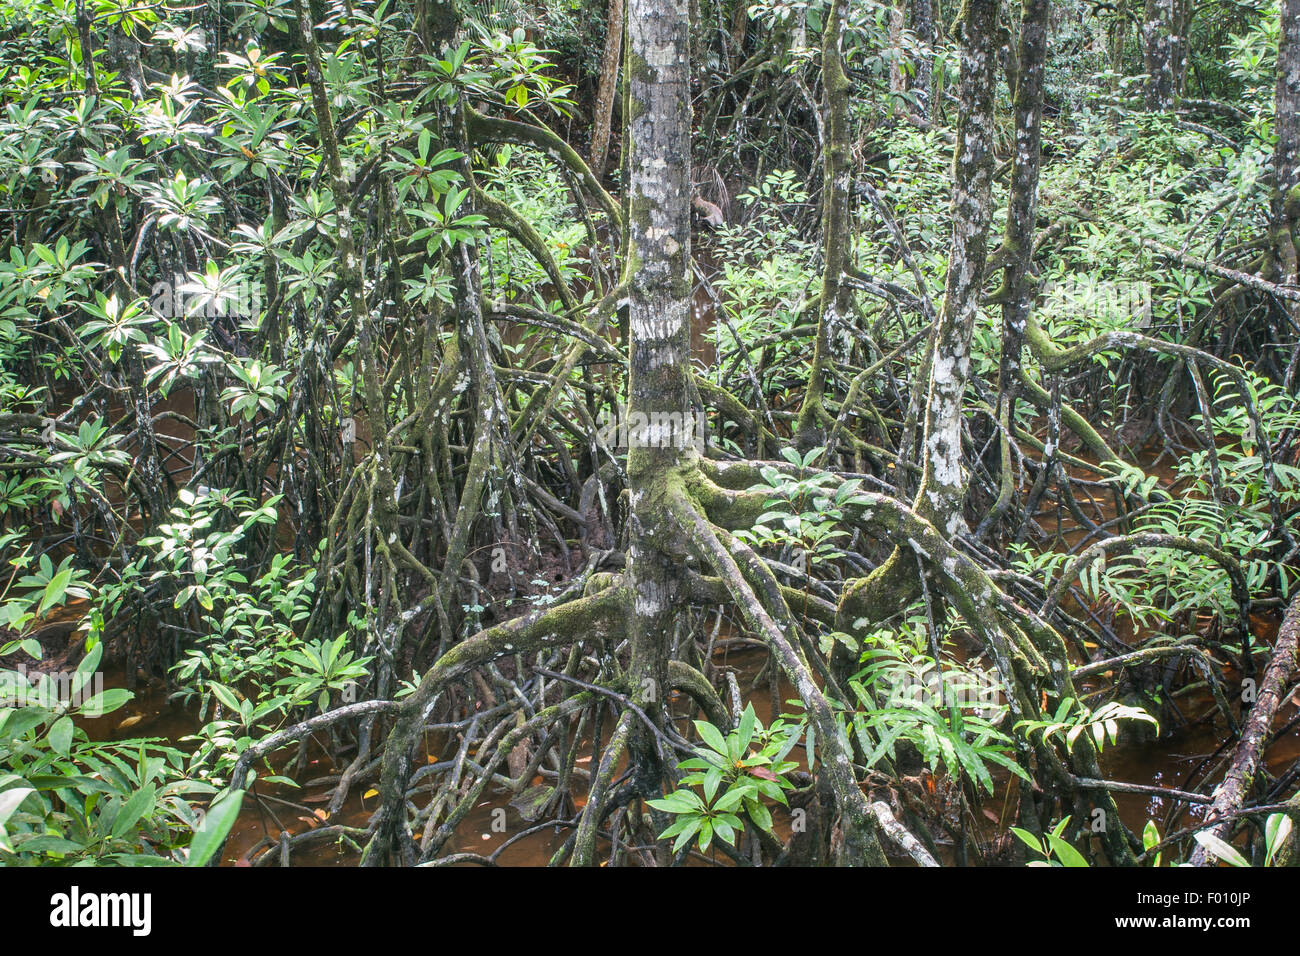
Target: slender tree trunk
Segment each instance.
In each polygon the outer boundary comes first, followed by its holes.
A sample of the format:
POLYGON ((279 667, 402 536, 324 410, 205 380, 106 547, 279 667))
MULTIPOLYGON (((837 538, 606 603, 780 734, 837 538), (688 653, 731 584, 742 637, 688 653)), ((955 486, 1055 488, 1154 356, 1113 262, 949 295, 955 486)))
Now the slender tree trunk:
POLYGON ((616 95, 624 31, 624 7, 626 0, 610 0, 608 12, 606 39, 596 100, 591 155, 591 168, 597 179, 603 175, 607 157, 610 138, 613 107, 616 95))
POLYGON ((743 63, 746 58, 744 50, 748 33, 749 14, 748 12, 750 5, 746 0, 736 0, 732 11, 731 38, 733 54, 733 69, 743 63))
POLYGON ((823 33, 822 70, 825 101, 825 120, 823 210, 823 271, 819 318, 808 386, 796 427, 796 440, 803 451, 814 447, 822 440, 824 412, 823 400, 830 361, 830 338, 835 329, 848 318, 851 290, 842 281, 849 258, 851 229, 849 213, 850 159, 849 136, 849 82, 844 69, 840 48, 846 0, 833 0, 823 33))
MULTIPOLYGON (((632 595, 631 621, 633 699, 661 720, 668 660, 685 571, 680 530, 669 514, 668 501, 679 492, 682 472, 697 461, 695 417, 690 376, 690 186, 690 136, 691 122, 688 0, 628 0, 628 129, 630 264, 629 314, 630 354, 628 428, 628 475, 632 502, 628 568, 632 595)), ((645 761, 655 750, 640 722, 632 735, 631 753, 645 761)), ((647 784, 659 768, 642 766, 647 784)))
POLYGON ((962 23, 960 110, 958 118, 951 204, 953 225, 944 303, 934 335, 924 433, 924 472, 915 508, 951 537, 967 530, 962 511, 967 485, 962 465, 962 402, 970 374, 970 346, 983 277, 991 212, 993 101, 998 34, 998 0, 967 0, 962 23))
POLYGON ((1001 434, 1001 485, 997 501, 979 530, 981 534, 1009 508, 1013 491, 1010 433, 1013 426, 1026 324, 1034 298, 1034 288, 1028 277, 1033 248, 1041 151, 1041 125, 1047 29, 1050 0, 1023 0, 1018 53, 1019 81, 1014 90, 1015 150, 1003 246, 1007 254, 1001 298, 1003 323, 999 375, 998 421, 1001 434))
POLYGON ((1173 79, 1172 95, 1176 99, 1185 95, 1188 60, 1188 50, 1191 32, 1192 21, 1195 15, 1196 7, 1194 0, 1175 0, 1174 23, 1170 43, 1173 79))
POLYGON ((1279 270, 1283 279, 1300 280, 1300 0, 1281 0, 1281 34, 1278 53, 1275 107, 1275 131, 1277 138, 1274 154, 1275 184, 1272 206, 1279 270))
POLYGON ((903 68, 903 52, 902 35, 906 23, 905 0, 895 0, 889 9, 888 32, 889 44, 893 52, 893 56, 890 62, 890 78, 891 110, 896 114, 905 110, 901 102, 901 96, 909 88, 903 68))
POLYGON ((918 113, 923 117, 927 115, 933 94, 933 47, 935 30, 933 0, 911 0, 910 9, 910 28, 924 48, 916 61, 916 73, 912 84, 919 101, 918 113))
MULTIPOLYGON (((960 103, 955 147, 951 212, 953 222, 945 299, 930 339, 922 437, 923 472, 913 507, 949 537, 969 531, 963 513, 967 482, 962 465, 962 403, 970 372, 970 346, 982 283, 991 213, 993 98, 998 48, 998 0, 969 0, 962 9, 960 103)), ((842 628, 859 619, 879 623, 920 594, 914 555, 896 547, 888 559, 869 574, 848 584, 841 597, 838 621, 842 628)))
POLYGON ((1147 109, 1166 112, 1173 104, 1175 81, 1174 40, 1175 24, 1174 0, 1146 0, 1142 29, 1144 52, 1144 63, 1146 75, 1145 96, 1147 109))

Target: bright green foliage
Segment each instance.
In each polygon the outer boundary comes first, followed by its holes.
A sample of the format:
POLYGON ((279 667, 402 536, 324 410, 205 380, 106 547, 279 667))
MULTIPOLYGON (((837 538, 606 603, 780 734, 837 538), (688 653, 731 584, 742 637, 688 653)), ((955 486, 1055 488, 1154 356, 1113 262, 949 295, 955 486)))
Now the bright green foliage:
POLYGON ((1011 826, 1010 830, 1033 851, 1041 855, 1044 859, 1031 861, 1027 865, 1035 867, 1085 867, 1089 865, 1083 855, 1062 837, 1071 817, 1067 815, 1049 832, 1043 835, 1041 839, 1021 828, 1011 826))
POLYGON ((757 720, 751 703, 746 707, 735 729, 726 734, 706 721, 693 721, 705 746, 696 749, 699 756, 680 762, 678 768, 691 772, 682 777, 680 788, 660 799, 646 801, 650 806, 675 816, 674 822, 658 836, 662 839, 675 838, 674 853, 682 850, 694 839, 701 851, 707 851, 715 836, 732 847, 748 822, 766 832, 772 832, 773 820, 765 799, 786 805, 785 791, 794 787, 786 777, 799 764, 785 759, 798 741, 797 729, 777 720, 767 729, 757 720))

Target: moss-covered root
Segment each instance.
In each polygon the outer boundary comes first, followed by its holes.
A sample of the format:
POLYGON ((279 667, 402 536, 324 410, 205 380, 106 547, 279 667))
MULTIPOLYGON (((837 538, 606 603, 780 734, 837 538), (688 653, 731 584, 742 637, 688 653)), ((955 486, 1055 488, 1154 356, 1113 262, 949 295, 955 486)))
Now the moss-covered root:
POLYGON ((590 789, 587 803, 583 810, 579 823, 571 862, 572 866, 595 866, 596 844, 599 826, 609 805, 610 788, 615 772, 626 749, 635 716, 632 710, 624 710, 608 743, 604 748, 598 770, 590 789))
POLYGON ((420 862, 424 863, 434 858, 454 833, 456 828, 474 807, 478 806, 484 792, 517 744, 528 739, 538 731, 556 724, 597 700, 599 695, 587 692, 571 697, 541 711, 503 736, 493 752, 492 758, 478 775, 474 783, 433 833, 425 840, 420 852, 420 862))
POLYGON ((379 786, 381 806, 373 823, 373 835, 362 857, 363 867, 411 862, 415 849, 405 825, 406 790, 412 771, 412 757, 426 718, 441 691, 454 680, 495 659, 517 653, 527 654, 546 648, 568 645, 584 638, 608 639, 619 636, 627 594, 621 587, 610 589, 484 630, 445 653, 422 678, 416 691, 404 702, 386 742, 379 786))
POLYGON ((909 607, 922 593, 914 559, 899 548, 895 548, 887 560, 864 577, 850 580, 843 589, 837 615, 837 626, 840 630, 869 632, 891 616, 909 607))
POLYGON ((670 660, 668 664, 668 680, 670 689, 686 694, 703 710, 709 722, 720 728, 730 728, 731 718, 718 694, 703 673, 685 662, 670 660))
MULTIPOLYGON (((875 618, 903 609, 905 603, 890 607, 890 602, 919 588, 918 573, 932 574, 940 595, 954 606, 992 654, 1016 718, 1036 715, 1040 689, 1044 684, 1054 695, 1078 697, 1072 685, 1064 641, 1048 624, 1011 600, 978 565, 955 547, 929 520, 902 502, 885 495, 861 492, 846 509, 846 517, 866 535, 892 542, 898 550, 882 570, 850 584, 843 595, 838 616, 841 628, 853 632, 859 618, 875 618), (920 571, 914 561, 907 561, 910 552, 920 559, 920 571)), ((705 476, 691 486, 712 519, 727 527, 751 527, 766 498, 764 491, 728 491, 705 476)), ((1129 833, 1120 821, 1112 796, 1100 788, 1087 793, 1106 814, 1105 849, 1113 864, 1126 865, 1135 862, 1129 833)), ((1101 777, 1091 740, 1081 739, 1070 755, 1081 777, 1101 777)), ((710 474, 730 484, 744 484, 750 465, 736 468, 709 467, 710 474)), ((1043 771, 1061 790, 1078 791, 1063 768, 1045 767, 1043 771)))
POLYGON ((821 742, 823 769, 828 775, 835 796, 841 839, 836 847, 835 860, 839 865, 886 866, 887 862, 878 838, 875 818, 861 789, 851 762, 851 746, 825 697, 817 686, 807 663, 787 638, 748 583, 732 555, 723 545, 711 525, 684 496, 678 495, 671 500, 671 508, 684 533, 705 562, 718 574, 748 624, 774 651, 783 671, 795 687, 821 742))

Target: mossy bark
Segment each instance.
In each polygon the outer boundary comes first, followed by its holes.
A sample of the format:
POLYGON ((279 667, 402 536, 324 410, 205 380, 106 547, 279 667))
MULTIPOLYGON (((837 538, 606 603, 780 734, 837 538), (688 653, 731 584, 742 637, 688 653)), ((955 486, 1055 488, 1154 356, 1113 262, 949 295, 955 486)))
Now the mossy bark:
POLYGON ((1028 277, 1033 252, 1041 147, 1041 125, 1049 0, 1023 0, 1018 54, 1019 72, 1014 94, 1015 137, 1012 175, 1003 248, 1006 259, 1002 289, 998 295, 1002 302, 1002 325, 997 416, 1000 430, 1000 486, 997 500, 979 530, 985 531, 1009 508, 1013 492, 1011 440, 1018 394, 1025 327, 1034 300, 1034 288, 1028 277))
MULTIPOLYGON (((694 396, 690 367, 690 194, 691 115, 689 59, 689 6, 687 0, 629 0, 627 66, 628 255, 630 347, 627 422, 628 444, 627 472, 631 499, 628 576, 632 599, 630 613, 632 699, 657 722, 663 721, 669 657, 678 610, 677 596, 684 592, 684 542, 667 506, 680 485, 680 475, 697 461, 694 396)), ((656 787, 662 769, 653 765, 656 751, 648 728, 634 722, 629 731, 629 754, 647 790, 656 787)))
POLYGON ((819 315, 808 384, 796 426, 796 445, 806 451, 823 441, 824 396, 831 359, 831 337, 837 326, 848 318, 851 290, 842 280, 850 259, 851 227, 849 200, 851 174, 849 132, 849 83, 840 50, 846 0, 833 0, 823 33, 822 74, 825 102, 825 141, 823 145, 824 184, 823 189, 823 268, 819 315))
POLYGON ((1276 240, 1275 249, 1282 281, 1300 281, 1300 0, 1281 0, 1281 32, 1278 49, 1274 128, 1277 138, 1274 151, 1275 180, 1272 201, 1272 215, 1276 240))
POLYGON ((917 509, 938 524, 951 537, 968 530, 962 513, 967 486, 962 461, 962 403, 970 375, 970 347, 984 272, 991 212, 991 190, 993 167, 993 103, 999 0, 967 0, 959 26, 961 35, 961 86, 951 205, 953 224, 944 302, 933 339, 923 441, 925 469, 916 502, 917 509))
POLYGON ((1144 48, 1143 53, 1146 76, 1145 97, 1147 108, 1154 111, 1168 111, 1172 106, 1175 93, 1175 43, 1174 39, 1175 23, 1175 0, 1146 0, 1141 30, 1144 48))

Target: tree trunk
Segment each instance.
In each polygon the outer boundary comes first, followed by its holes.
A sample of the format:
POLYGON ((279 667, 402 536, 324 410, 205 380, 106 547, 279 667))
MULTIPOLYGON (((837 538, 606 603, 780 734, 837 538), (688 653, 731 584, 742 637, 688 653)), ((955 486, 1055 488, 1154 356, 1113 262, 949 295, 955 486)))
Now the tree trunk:
POLYGON ((822 404, 830 361, 830 337, 836 327, 848 319, 850 288, 842 282, 849 258, 851 224, 849 214, 850 156, 848 116, 850 84, 844 69, 840 46, 846 0, 833 0, 824 31, 822 55, 822 70, 825 101, 825 121, 823 209, 823 272, 819 319, 808 385, 796 427, 796 441, 804 452, 820 443, 823 436, 822 426, 827 415, 822 404))
POLYGON ((1142 31, 1144 50, 1144 63, 1146 75, 1145 96, 1147 108, 1154 111, 1167 111, 1173 104, 1175 80, 1174 38, 1175 26, 1174 0, 1146 0, 1142 31))
POLYGON ((1014 418, 1026 324, 1035 295, 1027 274, 1032 259, 1041 153, 1041 124, 1047 29, 1050 0, 1023 0, 1018 52, 1019 80, 1013 91, 1015 130, 1013 166, 1003 247, 1007 256, 1001 292, 1003 326, 999 379, 998 421, 1001 432, 1001 484, 997 501, 980 527, 977 538, 993 524, 1010 505, 1013 489, 1010 434, 1014 418))
POLYGON ((915 508, 951 537, 968 530, 962 511, 967 486, 962 466, 962 403, 970 372, 970 346, 983 277, 991 212, 993 101, 998 33, 998 0, 967 0, 962 27, 960 108, 954 161, 952 201, 953 229, 943 308, 934 334, 924 435, 924 473, 915 508))
POLYGON ((902 102, 902 96, 909 88, 903 68, 902 37, 906 19, 904 4, 907 0, 896 0, 889 8, 888 29, 889 44, 893 52, 889 71, 890 79, 891 109, 895 114, 907 111, 902 102))
POLYGON ((1272 202, 1272 215, 1277 238, 1276 248, 1282 281, 1300 279, 1300 0, 1281 0, 1281 34, 1278 53, 1275 110, 1275 131, 1277 138, 1274 154, 1275 186, 1272 202))
POLYGON ((933 92, 933 48, 935 30, 933 5, 932 0, 911 0, 910 9, 910 28, 923 47, 921 54, 916 61, 916 70, 912 85, 920 103, 917 112, 923 117, 928 115, 933 92))
POLYGON ((1173 28, 1170 40, 1170 50, 1172 66, 1172 94, 1175 99, 1183 96, 1185 92, 1188 63, 1188 50, 1192 24, 1197 9, 1193 0, 1175 0, 1173 28))
MULTIPOLYGON (((633 699, 658 721, 661 717, 668 662, 680 595, 684 592, 684 544, 666 503, 680 490, 681 472, 697 461, 690 367, 690 186, 691 122, 688 0, 628 0, 628 125, 630 277, 629 300, 630 354, 628 428, 628 474, 631 496, 629 559, 633 699)), ((639 724, 632 734, 631 753, 643 761, 655 752, 646 727, 639 724)), ((642 766, 647 779, 658 768, 642 766)))
POLYGON ((610 0, 607 22, 607 32, 596 99, 591 151, 591 168, 598 180, 603 174, 608 154, 613 108, 616 94, 624 30, 624 0, 610 0))

